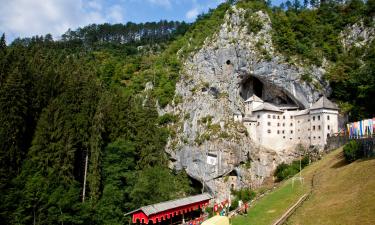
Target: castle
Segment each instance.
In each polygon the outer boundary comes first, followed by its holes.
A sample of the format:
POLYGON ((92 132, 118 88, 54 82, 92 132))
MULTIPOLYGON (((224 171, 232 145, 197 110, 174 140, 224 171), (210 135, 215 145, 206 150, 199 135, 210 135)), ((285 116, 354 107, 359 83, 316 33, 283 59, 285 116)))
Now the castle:
POLYGON ((264 147, 276 150, 283 150, 295 148, 299 143, 306 147, 311 146, 315 146, 321 149, 325 146, 328 137, 333 134, 338 132, 338 107, 324 96, 314 103, 308 109, 300 110, 298 106, 282 105, 277 105, 269 102, 265 102, 256 95, 253 95, 245 101, 245 114, 237 113, 234 116, 234 120, 243 123, 254 142, 264 147))

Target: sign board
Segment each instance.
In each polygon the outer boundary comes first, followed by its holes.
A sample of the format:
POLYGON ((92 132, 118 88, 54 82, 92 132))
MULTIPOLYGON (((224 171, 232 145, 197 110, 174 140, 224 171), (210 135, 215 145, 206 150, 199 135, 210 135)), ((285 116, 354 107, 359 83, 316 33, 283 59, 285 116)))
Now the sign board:
POLYGON ((210 154, 210 152, 207 156, 207 164, 214 165, 218 164, 217 163, 217 156, 213 154, 210 154))

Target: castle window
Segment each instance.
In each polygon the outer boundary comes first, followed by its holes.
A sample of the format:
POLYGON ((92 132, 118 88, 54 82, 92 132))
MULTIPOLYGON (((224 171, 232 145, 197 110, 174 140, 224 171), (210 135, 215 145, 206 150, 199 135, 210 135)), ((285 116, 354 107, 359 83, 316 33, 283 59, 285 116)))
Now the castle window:
POLYGON ((292 138, 289 139, 292 140, 292 138))
POLYGON ((320 120, 320 116, 318 116, 318 120, 320 120))
POLYGON ((290 119, 293 119, 293 116, 290 116, 290 119))
POLYGON ((280 125, 280 123, 277 123, 278 128, 280 125))
POLYGON ((310 128, 308 128, 308 131, 310 131, 310 128))
POLYGON ((285 119, 285 116, 283 116, 283 119, 285 119))
POLYGON ((308 122, 310 122, 310 119, 308 119, 308 122))
POLYGON ((270 134, 271 132, 270 128, 267 132, 270 134))
POLYGON ((276 119, 276 117, 277 116, 273 115, 273 119, 276 119))
POLYGON ((271 115, 268 115, 268 118, 271 118, 271 115))
POLYGON ((315 130, 315 126, 313 126, 313 130, 315 130))
POLYGON ((260 117, 260 115, 257 115, 258 120, 260 117))
POLYGON ((293 134, 293 130, 291 130, 290 133, 293 134))
POLYGON ((319 130, 321 130, 321 126, 319 124, 318 129, 319 130))
POLYGON ((330 125, 327 126, 328 130, 330 130, 330 125))
POLYGON ((318 140, 319 139, 322 137, 318 136, 318 140))
POLYGON ((297 138, 300 139, 300 137, 297 138))
POLYGON ((226 62, 227 65, 230 65, 231 63, 230 59, 229 61, 228 59, 226 62))
POLYGON ((290 126, 293 126, 293 123, 290 123, 290 126))
POLYGON ((257 122, 257 126, 261 125, 260 124, 260 122, 257 122))
POLYGON ((285 136, 283 136, 283 139, 285 139, 285 136))
POLYGON ((285 127, 285 123, 283 123, 283 127, 285 127))
POLYGON ((311 139, 311 137, 308 137, 308 139, 311 139))
POLYGON ((313 121, 315 121, 315 116, 313 116, 313 121))
POLYGON ((277 134, 280 134, 280 132, 281 131, 277 130, 277 134))
POLYGON ((299 119, 298 122, 299 123, 300 123, 299 119))
POLYGON ((330 120, 330 116, 328 114, 327 116, 327 120, 330 120))
POLYGON ((266 123, 269 125, 267 126, 271 126, 271 122, 266 123))
POLYGON ((280 116, 277 116, 277 119, 280 119, 280 116))
POLYGON ((316 138, 314 135, 313 139, 315 140, 316 138))
POLYGON ((301 129, 298 129, 298 133, 300 130, 301 129))
POLYGON ((283 134, 286 132, 283 130, 282 133, 283 134))

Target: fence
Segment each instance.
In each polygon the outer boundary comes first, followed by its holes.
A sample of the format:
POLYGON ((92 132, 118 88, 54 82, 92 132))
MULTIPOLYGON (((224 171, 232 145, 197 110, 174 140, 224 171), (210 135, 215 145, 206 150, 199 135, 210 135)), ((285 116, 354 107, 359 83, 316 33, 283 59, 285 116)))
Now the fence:
POLYGON ((368 137, 364 138, 356 139, 351 139, 353 140, 360 144, 360 148, 361 154, 365 158, 375 157, 375 137, 368 137))
POLYGON ((328 152, 332 150, 336 149, 344 145, 350 141, 349 136, 345 135, 337 135, 335 136, 331 136, 327 138, 327 143, 324 149, 327 153, 328 152))

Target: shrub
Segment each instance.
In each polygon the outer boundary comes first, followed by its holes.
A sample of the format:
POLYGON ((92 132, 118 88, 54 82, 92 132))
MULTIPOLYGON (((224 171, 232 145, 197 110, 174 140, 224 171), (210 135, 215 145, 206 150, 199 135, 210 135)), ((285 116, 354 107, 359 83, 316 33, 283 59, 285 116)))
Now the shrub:
POLYGON ((361 147, 359 143, 353 140, 349 142, 349 143, 344 146, 343 150, 344 156, 347 162, 351 163, 352 162, 362 157, 361 150, 360 152, 360 147, 361 147))
POLYGON ((253 199, 254 197, 255 199, 256 193, 254 191, 249 188, 242 188, 244 189, 236 190, 232 190, 232 193, 236 198, 245 202, 247 202, 253 199))
MULTIPOLYGON (((299 172, 300 172, 300 162, 299 160, 295 160, 290 164, 282 163, 277 167, 275 172, 274 174, 277 178, 278 181, 281 181, 292 176, 293 176, 299 172)), ((309 164, 309 158, 305 156, 301 160, 301 170, 309 164)))
POLYGON ((206 207, 205 210, 206 214, 207 212, 209 216, 209 218, 213 216, 213 207, 206 207))
POLYGON ((176 115, 172 115, 172 114, 167 113, 163 115, 158 118, 158 121, 159 125, 164 125, 169 123, 173 123, 177 121, 177 117, 176 115))
POLYGON ((237 207, 238 209, 239 201, 238 197, 236 197, 231 201, 231 205, 229 209, 231 211, 236 209, 237 207))
POLYGON ((311 83, 313 80, 312 75, 308 73, 303 74, 301 76, 301 80, 307 83, 311 83))

